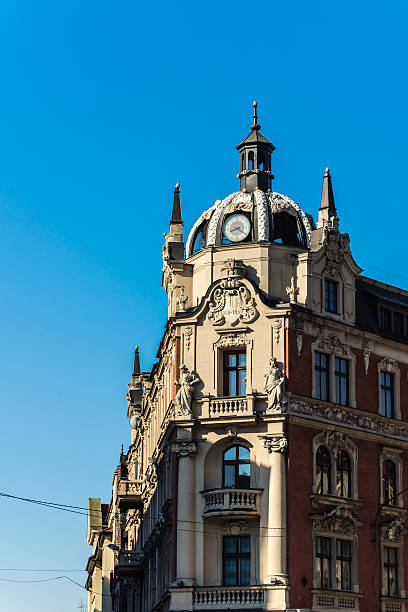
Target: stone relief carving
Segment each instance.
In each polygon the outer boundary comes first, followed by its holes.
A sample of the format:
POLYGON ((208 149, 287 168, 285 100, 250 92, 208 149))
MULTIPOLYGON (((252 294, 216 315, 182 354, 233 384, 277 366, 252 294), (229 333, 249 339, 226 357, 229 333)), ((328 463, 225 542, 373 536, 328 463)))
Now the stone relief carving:
POLYGON ((326 338, 322 335, 324 334, 320 332, 317 344, 318 348, 334 354, 346 355, 348 353, 346 344, 342 343, 338 337, 334 334, 333 334, 326 338))
POLYGON ((188 301, 188 296, 185 295, 184 290, 184 285, 183 287, 182 285, 177 287, 181 290, 177 299, 177 303, 178 311, 181 312, 185 312, 186 308, 186 305, 188 301))
POLYGON ((263 446, 267 449, 269 453, 274 452, 286 453, 288 446, 288 441, 285 435, 281 434, 282 435, 270 436, 262 436, 263 440, 263 446))
POLYGON ((293 276, 291 278, 291 284, 290 286, 286 288, 286 292, 288 295, 291 303, 297 303, 297 295, 298 297, 300 291, 298 287, 295 286, 295 280, 293 276))
POLYGON ((388 372, 394 372, 399 369, 398 368, 398 364, 397 363, 394 359, 386 357, 381 360, 379 365, 381 370, 385 370, 388 372))
POLYGON ((298 356, 302 355, 301 354, 303 341, 303 332, 298 330, 296 332, 296 340, 298 356))
POLYGON ((220 348, 245 346, 245 345, 250 343, 250 340, 247 339, 244 334, 242 334, 235 332, 230 332, 232 333, 223 334, 220 338, 214 345, 220 348))
POLYGON ((206 318, 215 326, 227 323, 233 326, 240 322, 249 323, 253 321, 257 318, 258 314, 256 307, 255 299, 251 297, 251 293, 247 288, 239 279, 243 277, 245 270, 245 266, 241 260, 227 259, 221 271, 225 271, 226 277, 222 280, 217 288, 213 291, 211 300, 209 303, 209 311, 206 318))
POLYGON ((330 448, 335 459, 337 460, 339 453, 343 450, 347 451, 351 450, 351 445, 348 437, 345 433, 334 430, 335 431, 325 431, 324 436, 325 444, 330 448))
POLYGON ((313 525, 314 529, 349 535, 356 535, 358 525, 356 520, 346 507, 339 505, 322 515, 313 515, 313 525))
POLYGON ((229 521, 224 525, 223 532, 226 535, 236 535, 234 536, 240 535, 249 534, 250 532, 247 524, 243 521, 229 521))
POLYGON ((363 349, 363 353, 364 365, 365 374, 369 373, 368 372, 370 357, 371 353, 370 350, 366 349, 363 349))
POLYGON ((190 326, 186 326, 184 329, 185 346, 187 351, 191 350, 190 349, 191 341, 191 337, 193 333, 193 328, 190 326))
POLYGON ((176 416, 184 416, 188 417, 192 416, 191 406, 192 402, 193 386, 199 382, 200 378, 193 372, 189 372, 187 367, 183 364, 180 367, 180 379, 174 383, 180 387, 176 395, 176 416))
POLYGON ((172 441, 172 452, 176 453, 179 457, 187 457, 195 454, 197 449, 197 445, 196 441, 187 439, 176 439, 172 441))
POLYGON ((391 522, 387 524, 382 526, 382 534, 383 538, 392 542, 401 542, 408 533, 408 531, 405 526, 402 518, 398 517, 391 522))
POLYGON ((274 339, 277 345, 278 343, 279 345, 280 337, 280 333, 282 326, 282 320, 278 319, 275 319, 272 324, 272 325, 274 332, 274 339))
POLYGON ((342 264, 345 254, 350 250, 349 246, 350 240, 348 234, 341 234, 338 230, 337 223, 338 225, 338 220, 333 220, 332 226, 325 226, 323 229, 323 234, 321 244, 325 250, 327 260, 338 264, 342 264))
POLYGON ((287 402, 287 397, 284 391, 285 378, 282 367, 278 363, 276 358, 270 358, 268 369, 265 375, 264 389, 268 396, 266 413, 284 412, 287 402))
POLYGON ((256 204, 258 219, 258 241, 269 241, 269 221, 268 208, 269 204, 266 195, 261 190, 257 190, 254 192, 254 196, 256 204))
POLYGON ((254 206, 251 198, 249 194, 242 194, 240 195, 243 197, 237 197, 226 205, 224 209, 224 213, 227 214, 232 213, 236 211, 252 212, 254 206))
POLYGON ((287 410, 291 413, 302 414, 313 418, 324 419, 333 423, 337 423, 352 427, 379 433, 386 436, 396 437, 408 440, 408 426, 401 424, 386 422, 377 419, 373 416, 361 415, 357 415, 335 406, 329 407, 311 403, 304 400, 294 399, 292 396, 290 406, 287 410))

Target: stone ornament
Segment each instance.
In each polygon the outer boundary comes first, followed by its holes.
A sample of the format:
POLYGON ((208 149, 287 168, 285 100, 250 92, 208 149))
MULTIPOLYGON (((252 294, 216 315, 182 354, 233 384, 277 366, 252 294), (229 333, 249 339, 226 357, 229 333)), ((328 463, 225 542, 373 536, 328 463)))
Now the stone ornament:
POLYGON ((190 326, 186 326, 184 329, 185 346, 187 351, 191 350, 190 349, 191 341, 191 337, 193 333, 193 328, 190 326))
POLYGON ((200 378, 193 372, 189 372, 187 367, 183 364, 180 367, 180 379, 174 383, 180 387, 176 395, 176 416, 188 417, 192 416, 191 406, 192 402, 193 386, 199 382, 200 382, 200 378))
POLYGON ((344 257, 346 253, 350 252, 350 246, 349 248, 350 239, 348 234, 341 234, 338 229, 338 219, 334 218, 331 221, 331 225, 325 226, 323 229, 323 234, 321 242, 322 247, 325 249, 326 258, 329 262, 333 262, 342 265, 344 257))
POLYGON ((176 453, 180 457, 187 457, 195 454, 197 449, 197 445, 195 441, 191 439, 190 440, 186 439, 177 439, 172 441, 172 445, 171 448, 172 452, 176 453))
POLYGON ((220 338, 215 344, 218 348, 235 347, 243 347, 250 343, 250 340, 247 339, 244 334, 242 334, 235 332, 223 334, 220 338))
POLYGON ((283 412, 287 402, 287 397, 284 391, 285 376, 284 375, 282 369, 278 363, 276 357, 270 359, 268 369, 265 375, 264 389, 268 396, 266 413, 268 414, 278 412, 283 412))
POLYGON ((309 402, 305 400, 295 399, 292 398, 288 412, 295 414, 301 414, 318 420, 323 419, 329 422, 378 433, 387 436, 400 438, 408 441, 408 425, 392 423, 383 421, 372 416, 362 415, 357 415, 335 406, 329 407, 309 402))
POLYGON ((285 435, 281 434, 276 436, 263 436, 263 442, 264 446, 268 451, 269 453, 276 452, 285 453, 288 448, 288 441, 285 435))
POLYGON ((254 192, 254 196, 257 210, 258 226, 258 240, 262 242, 263 241, 269 241, 269 220, 268 209, 269 205, 268 200, 264 192, 258 189, 254 192))
POLYGON ((301 354, 303 341, 303 335, 302 331, 297 330, 296 333, 296 341, 298 356, 302 355, 301 354))
POLYGON ((243 521, 228 521, 224 526, 223 533, 226 535, 232 535, 236 536, 240 535, 249 534, 250 532, 247 524, 243 521))
POLYGON ((213 291, 211 300, 209 303, 209 311, 206 318, 215 326, 227 323, 234 326, 241 322, 244 323, 251 323, 257 318, 258 314, 255 301, 247 287, 240 280, 245 272, 245 266, 241 260, 227 259, 222 269, 227 276, 219 284, 217 288, 213 291))
POLYGON ((298 296, 300 292, 299 288, 295 286, 295 280, 293 276, 291 278, 291 282, 290 286, 286 288, 286 293, 288 294, 290 301, 290 303, 297 303, 297 296, 298 296))
POLYGON ((356 520, 348 509, 343 506, 339 505, 322 515, 313 515, 313 525, 314 529, 349 535, 356 535, 358 525, 356 520))
POLYGON ((394 372, 399 369, 397 363, 394 359, 386 357, 381 360, 379 365, 381 370, 384 370, 388 372, 394 372))
POLYGON ((333 354, 346 355, 348 352, 346 344, 341 342, 338 336, 332 333, 329 337, 325 338, 323 334, 319 334, 319 337, 317 345, 320 349, 324 350, 333 354))
POLYGON ((402 518, 398 517, 388 524, 382 527, 382 534, 383 538, 391 542, 401 542, 408 533, 408 531, 405 526, 402 518))
POLYGON ((180 285, 182 286, 179 286, 180 292, 178 297, 177 300, 178 311, 181 312, 185 312, 186 310, 186 305, 188 301, 188 296, 185 295, 184 290, 184 286, 180 285))
POLYGON ((334 430, 335 431, 326 431, 324 434, 324 439, 325 443, 331 450, 333 455, 336 460, 342 450, 351 451, 351 447, 348 436, 345 433, 334 430))
POLYGON ((369 373, 368 372, 370 357, 371 353, 370 350, 366 349, 364 349, 363 352, 364 366, 365 374, 369 373))
POLYGON ((272 324, 272 325, 274 332, 274 339, 277 345, 278 343, 279 345, 280 338, 280 334, 282 326, 282 320, 278 319, 275 319, 272 324))

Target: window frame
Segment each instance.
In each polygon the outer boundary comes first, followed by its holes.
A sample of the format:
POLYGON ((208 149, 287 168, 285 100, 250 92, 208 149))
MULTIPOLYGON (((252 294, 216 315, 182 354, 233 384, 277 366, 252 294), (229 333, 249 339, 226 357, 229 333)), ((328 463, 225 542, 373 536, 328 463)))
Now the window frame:
POLYGON ((326 445, 321 444, 318 447, 315 454, 316 457, 315 462, 315 481, 316 485, 315 490, 318 495, 332 495, 333 486, 332 483, 332 475, 333 469, 331 453, 330 452, 326 445), (328 490, 327 492, 319 491, 320 486, 324 481, 322 476, 324 472, 322 468, 328 468, 327 472, 328 490), (323 450, 327 453, 329 461, 326 465, 324 462, 318 463, 319 451, 323 450), (318 474, 320 471, 321 473, 320 479, 319 481, 318 474), (319 472, 317 468, 321 468, 319 472))
POLYGON ((222 488, 239 489, 250 489, 251 479, 251 464, 250 449, 242 444, 233 444, 224 449, 222 457, 222 488), (239 465, 249 465, 248 487, 239 486, 239 465), (234 466, 234 486, 230 487, 226 485, 225 470, 226 466, 230 466, 234 466), (225 458, 226 453, 235 447, 236 450, 236 458, 232 460, 226 459, 225 458), (239 449, 243 448, 248 451, 249 457, 248 459, 239 459, 239 449))
POLYGON ((334 357, 334 379, 335 385, 334 391, 335 399, 335 403, 339 405, 345 406, 349 406, 350 394, 350 360, 336 355, 334 357), (345 396, 343 399, 342 384, 341 384, 344 379, 345 383, 345 396), (342 364, 346 364, 345 367, 346 371, 344 373, 342 370, 342 364))
POLYGON ((319 495, 341 500, 349 500, 358 501, 358 450, 356 446, 348 436, 343 447, 340 452, 345 452, 348 456, 350 463, 351 470, 350 475, 349 489, 350 497, 345 497, 337 494, 338 466, 338 459, 332 449, 330 443, 327 439, 327 432, 322 432, 314 436, 312 448, 313 456, 313 481, 312 494, 319 495), (325 447, 329 453, 331 462, 331 487, 328 493, 318 493, 317 455, 320 447, 325 447))
POLYGON ((327 278, 324 278, 324 308, 325 312, 332 314, 339 315, 339 282, 335 280, 327 278))
POLYGON ((251 536, 246 534, 244 535, 223 535, 222 542, 222 586, 251 586, 251 575, 252 571, 251 562, 251 536), (239 552, 240 545, 237 546, 238 552, 230 553, 226 553, 226 542, 227 538, 233 539, 239 543, 243 538, 247 539, 249 551, 247 552, 239 552), (226 583, 226 574, 225 567, 227 559, 235 559, 235 570, 236 584, 226 583), (249 583, 242 583, 240 577, 240 559, 249 559, 249 583))
POLYGON ((400 382, 401 378, 399 365, 393 358, 385 357, 378 361, 378 413, 383 417, 401 420, 400 391, 400 382), (387 374, 392 374, 393 387, 392 404, 392 416, 388 416, 383 412, 382 391, 382 373, 387 374))
POLYGON ((230 349, 223 351, 222 361, 223 371, 223 382, 222 387, 223 393, 223 397, 246 397, 247 393, 247 353, 246 349, 230 349), (232 395, 229 393, 230 389, 230 373, 235 371, 235 389, 236 393, 232 395), (243 371, 245 372, 244 380, 245 389, 245 393, 241 394, 239 393, 240 389, 240 378, 239 373, 243 371), (230 355, 235 355, 236 358, 236 362, 235 366, 229 366, 228 362, 230 355), (240 356, 245 356, 245 365, 239 365, 240 361, 240 356))
POLYGON ((358 584, 357 575, 358 567, 357 558, 358 550, 356 537, 348 537, 342 534, 333 534, 332 532, 316 531, 313 538, 314 542, 314 559, 313 588, 320 590, 335 590, 347 593, 351 593, 355 592, 355 585, 358 584), (322 581, 322 573, 320 569, 320 579, 318 578, 317 559, 328 558, 328 556, 318 552, 319 549, 318 542, 323 540, 330 541, 330 573, 327 587, 322 581), (349 563, 349 588, 343 588, 344 582, 341 583, 339 588, 337 571, 339 560, 343 571, 343 563, 349 563), (349 543, 350 547, 350 557, 338 556, 338 542, 349 543))
POLYGON ((352 460, 350 457, 350 453, 344 450, 341 450, 338 456, 335 467, 336 471, 336 483, 335 487, 336 491, 336 496, 340 497, 344 499, 351 499, 351 495, 344 495, 344 473, 348 474, 347 475, 347 489, 349 493, 353 493, 353 475, 352 460), (340 467, 341 458, 346 456, 349 464, 349 467, 346 469, 340 467), (341 494, 339 495, 337 494, 339 482, 340 481, 341 494))
POLYGON ((326 353, 321 351, 315 350, 314 353, 313 364, 314 362, 314 396, 318 399, 329 402, 331 397, 331 362, 330 355, 326 353), (322 383, 322 376, 325 375, 326 379, 326 397, 324 398, 320 397, 321 393, 322 383), (322 357, 323 355, 326 359, 326 365, 325 367, 321 365, 322 357), (316 361, 317 356, 319 356, 320 363, 318 365, 316 361))
POLYGON ((382 370, 380 372, 380 396, 381 412, 382 416, 389 418, 395 418, 395 376, 393 372, 389 372, 382 370), (387 384, 387 380, 389 377, 389 384, 387 384), (389 396, 389 400, 387 399, 389 396))
POLYGON ((318 400, 336 403, 336 389, 335 366, 335 359, 339 358, 348 362, 348 379, 347 388, 348 394, 346 407, 356 408, 355 371, 356 356, 346 347, 342 353, 335 350, 330 351, 326 350, 326 347, 322 348, 322 342, 317 340, 311 345, 312 355, 312 397, 318 400), (321 372, 320 366, 316 366, 316 356, 317 352, 327 357, 329 366, 329 394, 326 400, 318 397, 317 373, 321 372))
POLYGON ((382 548, 382 570, 383 592, 383 596, 390 597, 400 597, 401 589, 401 578, 400 574, 401 570, 401 548, 397 546, 391 546, 387 543, 385 543, 382 548), (388 571, 385 577, 385 568, 395 568, 395 573, 396 593, 390 593, 390 576, 388 571), (391 563, 389 560, 389 551, 393 551, 395 557, 395 563, 391 563))

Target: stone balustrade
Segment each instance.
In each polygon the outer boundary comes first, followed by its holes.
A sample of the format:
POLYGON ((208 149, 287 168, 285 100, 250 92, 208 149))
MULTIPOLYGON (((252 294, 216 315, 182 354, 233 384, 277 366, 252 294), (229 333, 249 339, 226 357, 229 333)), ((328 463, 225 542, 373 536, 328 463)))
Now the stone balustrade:
POLYGON ((362 594, 358 593, 332 590, 314 590, 313 595, 313 607, 320 608, 333 608, 333 610, 342 609, 346 609, 359 610, 359 600, 362 596, 362 594))
POLYGON ((204 500, 204 516, 210 516, 226 514, 247 514, 251 515, 260 513, 260 499, 263 491, 259 489, 235 489, 225 488, 206 491, 202 492, 202 496, 204 500))
POLYGON ((221 607, 228 608, 250 609, 253 608, 262 608, 264 601, 264 589, 258 586, 249 586, 243 587, 236 586, 232 587, 195 587, 193 594, 193 603, 194 609, 207 609, 211 608, 216 609, 221 607))
POLYGON ((206 419, 222 419, 227 420, 239 417, 254 417, 254 412, 255 398, 252 394, 245 397, 205 397, 197 402, 202 406, 200 417, 206 419))

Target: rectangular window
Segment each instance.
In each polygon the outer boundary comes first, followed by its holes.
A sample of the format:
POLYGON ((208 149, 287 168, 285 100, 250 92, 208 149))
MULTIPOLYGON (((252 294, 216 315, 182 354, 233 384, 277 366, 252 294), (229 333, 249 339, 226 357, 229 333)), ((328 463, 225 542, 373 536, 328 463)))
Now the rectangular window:
POLYGON ((402 313, 398 312, 394 312, 393 315, 393 328, 394 334, 400 337, 404 337, 404 317, 402 313))
POLYGON ((345 406, 349 406, 349 361, 345 359, 335 357, 335 401, 339 404, 345 406))
POLYGON ((391 331, 392 329, 392 321, 391 310, 390 310, 386 308, 380 308, 380 328, 385 331, 391 331))
POLYGON ((380 390, 381 396, 381 413, 382 415, 390 418, 394 418, 394 374, 386 372, 381 371, 381 386, 380 390))
POLYGON ((399 595, 398 578, 398 549, 391 547, 384 547, 384 556, 383 579, 384 584, 385 588, 385 595, 391 597, 399 595))
POLYGON ((332 585, 331 574, 332 576, 332 539, 318 536, 316 539, 316 564, 315 568, 317 583, 317 588, 324 589, 329 589, 332 585))
POLYGON ((226 396, 246 396, 246 351, 226 351, 224 354, 224 385, 223 394, 226 396))
POLYGON ((352 558, 352 542, 345 540, 336 540, 336 588, 340 590, 351 590, 351 580, 352 558))
POLYGON ((226 586, 242 586, 250 584, 250 536, 225 536, 223 539, 223 584, 226 586))
POLYGON ((329 361, 330 357, 323 353, 315 352, 315 394, 316 398, 326 401, 330 401, 330 372, 329 361))
POLYGON ((338 283, 334 281, 329 280, 325 280, 325 310, 332 313, 338 313, 338 283))

